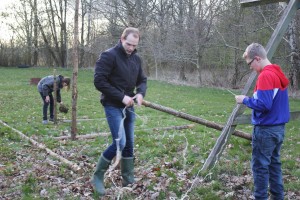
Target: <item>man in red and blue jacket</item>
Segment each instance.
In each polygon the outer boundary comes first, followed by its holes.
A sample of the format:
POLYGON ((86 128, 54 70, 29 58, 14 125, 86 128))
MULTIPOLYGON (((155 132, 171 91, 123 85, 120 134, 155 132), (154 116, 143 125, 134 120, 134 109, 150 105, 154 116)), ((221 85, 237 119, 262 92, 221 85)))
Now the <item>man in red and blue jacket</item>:
POLYGON ((289 120, 290 116, 289 111, 288 87, 289 81, 284 74, 279 66, 271 63, 267 58, 267 54, 263 46, 257 43, 253 43, 247 47, 243 56, 250 68, 258 73, 258 78, 254 90, 253 97, 248 97, 244 95, 236 95, 235 98, 237 103, 243 104, 252 109, 252 123, 254 126, 252 138, 252 157, 251 164, 254 182, 254 195, 255 199, 268 200, 268 186, 270 187, 271 199, 282 200, 284 199, 284 192, 280 156, 280 150, 284 139, 285 131, 285 125, 289 120))

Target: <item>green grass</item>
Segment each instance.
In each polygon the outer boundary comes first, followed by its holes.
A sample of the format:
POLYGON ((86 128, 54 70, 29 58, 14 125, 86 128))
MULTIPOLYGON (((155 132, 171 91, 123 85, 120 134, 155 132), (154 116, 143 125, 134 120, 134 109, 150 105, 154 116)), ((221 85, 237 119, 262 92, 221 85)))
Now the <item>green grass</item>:
MULTIPOLYGON (((142 107, 136 109, 137 115, 135 141, 136 170, 147 191, 158 192, 157 199, 166 199, 171 196, 176 195, 179 199, 189 188, 191 183, 197 175, 221 132, 196 123, 195 128, 187 130, 152 131, 153 128, 192 124, 191 122, 150 108, 142 107), (142 172, 160 167, 160 170, 155 171, 149 184, 149 177, 142 172), (165 186, 164 191, 160 191, 156 188, 168 177, 169 181, 165 186), (179 171, 183 173, 185 178, 178 178, 179 171), (190 183, 186 185, 186 179, 190 179, 190 183)), ((95 138, 90 140, 58 141, 52 138, 71 133, 70 123, 65 123, 42 125, 42 103, 36 86, 29 84, 30 78, 43 77, 52 73, 52 69, 48 68, 41 69, 37 68, 20 69, 16 68, 0 68, 0 119, 12 127, 42 143, 55 152, 76 163, 82 163, 82 157, 86 158, 85 162, 96 163, 102 151, 109 145, 111 140, 109 136, 95 138)), ((43 152, 32 148, 28 141, 23 140, 9 128, 0 125, 0 164, 6 166, 0 172, 0 176, 8 180, 16 176, 20 176, 19 172, 26 172, 27 176, 23 177, 14 185, 14 189, 0 191, 0 196, 17 191, 22 192, 21 199, 39 199, 41 190, 44 182, 48 183, 48 198, 53 199, 63 197, 67 199, 80 199, 77 192, 63 194, 62 188, 54 184, 50 184, 54 177, 58 177, 69 183, 80 177, 82 175, 71 174, 67 166, 61 165, 56 168, 48 165, 43 152), (17 163, 32 154, 40 167, 36 167, 33 162, 17 163), (39 168, 48 169, 50 178, 45 180, 45 174, 40 174, 39 168), (33 171, 27 170, 32 167, 33 171)), ((155 103, 208 120, 221 124, 225 124, 235 105, 235 101, 231 93, 225 90, 213 88, 204 88, 176 85, 149 80, 146 100, 155 103)), ((251 145, 249 141, 235 136, 231 136, 229 143, 220 160, 207 177, 207 172, 200 173, 199 177, 205 178, 204 184, 193 188, 188 194, 191 199, 221 199, 225 196, 217 191, 221 190, 227 192, 233 191, 219 177, 223 174, 242 177, 244 173, 250 174, 251 145)), ((78 91, 77 114, 79 119, 85 118, 94 120, 77 122, 78 135, 103 132, 109 132, 103 109, 99 102, 99 93, 93 86, 93 72, 88 70, 80 70, 78 78, 78 91)), ((287 132, 286 137, 282 150, 282 166, 285 176, 285 190, 295 192, 300 190, 299 137, 300 125, 299 120, 288 123, 286 127, 287 132)), ((71 107, 71 92, 62 91, 62 101, 71 107)), ((300 100, 290 99, 291 111, 299 111, 300 100)), ((72 77, 72 71, 67 69, 58 69, 57 73, 72 77)), ((252 125, 241 125, 237 128, 251 134, 252 125)), ((67 114, 58 113, 58 119, 71 119, 71 111, 67 114)), ((125 199, 132 199, 136 198, 135 194, 128 192, 121 195, 125 199)), ((82 176, 88 178, 94 171, 85 167, 85 172, 82 176)), ((252 184, 244 186, 251 190, 252 184)), ((251 113, 248 108, 245 113, 251 113)), ((113 183, 107 184, 113 187, 113 183)))

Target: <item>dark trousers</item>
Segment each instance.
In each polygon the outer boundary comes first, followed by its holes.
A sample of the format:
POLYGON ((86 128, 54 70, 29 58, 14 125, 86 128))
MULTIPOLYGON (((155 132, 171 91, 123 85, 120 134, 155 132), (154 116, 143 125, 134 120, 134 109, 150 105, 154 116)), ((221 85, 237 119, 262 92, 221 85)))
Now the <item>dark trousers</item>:
POLYGON ((47 113, 49 105, 50 103, 50 119, 53 119, 54 117, 54 100, 52 94, 49 94, 50 102, 47 102, 45 101, 46 97, 42 95, 44 94, 41 91, 40 94, 43 100, 43 120, 47 120, 47 113))

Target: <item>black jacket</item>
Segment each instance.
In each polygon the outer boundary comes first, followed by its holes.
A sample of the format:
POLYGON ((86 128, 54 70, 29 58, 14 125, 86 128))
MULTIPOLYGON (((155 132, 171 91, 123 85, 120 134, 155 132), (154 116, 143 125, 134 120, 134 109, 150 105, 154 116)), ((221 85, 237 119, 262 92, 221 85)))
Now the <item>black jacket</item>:
POLYGON ((106 105, 110 105, 118 107, 122 107, 126 106, 122 103, 122 101, 125 95, 132 97, 137 93, 139 93, 145 96, 147 87, 147 78, 144 74, 142 69, 142 65, 140 57, 136 53, 136 49, 129 57, 126 53, 120 41, 116 46, 103 52, 100 56, 96 63, 94 77, 94 84, 97 89, 101 92, 101 102, 104 106, 106 105))

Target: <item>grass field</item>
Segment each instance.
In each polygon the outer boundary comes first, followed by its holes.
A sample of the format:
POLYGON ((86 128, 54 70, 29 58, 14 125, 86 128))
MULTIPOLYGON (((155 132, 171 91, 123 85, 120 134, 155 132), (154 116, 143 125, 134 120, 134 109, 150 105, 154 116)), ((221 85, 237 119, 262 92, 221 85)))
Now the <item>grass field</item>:
MULTIPOLYGON (((107 196, 102 199, 250 199, 252 187, 252 179, 250 167, 251 149, 251 142, 240 137, 232 136, 220 160, 212 170, 204 172, 200 170, 221 132, 195 123, 195 128, 182 130, 164 130, 158 128, 191 124, 189 121, 146 107, 136 107, 137 116, 135 138, 135 175, 138 181, 129 188, 122 188, 119 168, 106 175, 107 196)), ((50 124, 42 125, 42 103, 36 86, 29 84, 30 79, 36 77, 40 78, 53 73, 53 69, 28 68, 24 69, 14 68, 0 68, 0 120, 35 140, 46 145, 50 149, 65 158, 81 166, 85 170, 80 174, 76 174, 65 165, 25 140, 20 138, 16 132, 0 124, 0 199, 92 199, 96 198, 89 181, 94 170, 87 165, 95 165, 102 151, 109 145, 111 140, 110 136, 100 136, 93 139, 71 141, 67 140, 58 141, 53 138, 70 134, 70 123, 61 120, 71 120, 71 111, 67 114, 58 113, 59 125, 50 124)), ((203 88, 178 85, 172 85, 167 83, 149 80, 147 95, 145 100, 224 125, 235 106, 234 97, 227 90, 212 88, 203 88)), ((85 121, 79 121, 77 125, 79 135, 95 133, 109 132, 104 113, 99 101, 99 93, 93 86, 93 72, 89 70, 80 70, 78 78, 78 100, 77 113, 78 119, 90 119, 85 121)), ((299 120, 289 122, 286 126, 286 136, 282 151, 282 165, 285 183, 286 199, 300 199, 300 125, 299 120)), ((71 107, 71 91, 62 91, 62 101, 71 107)), ((290 99, 290 105, 291 111, 300 111, 300 99, 290 99)), ((239 125, 238 129, 251 134, 252 125, 239 125)), ((72 77, 72 70, 58 69, 56 73, 72 77)), ((246 113, 251 113, 247 108, 246 113)), ((234 91, 237 95, 240 91, 234 91)))

